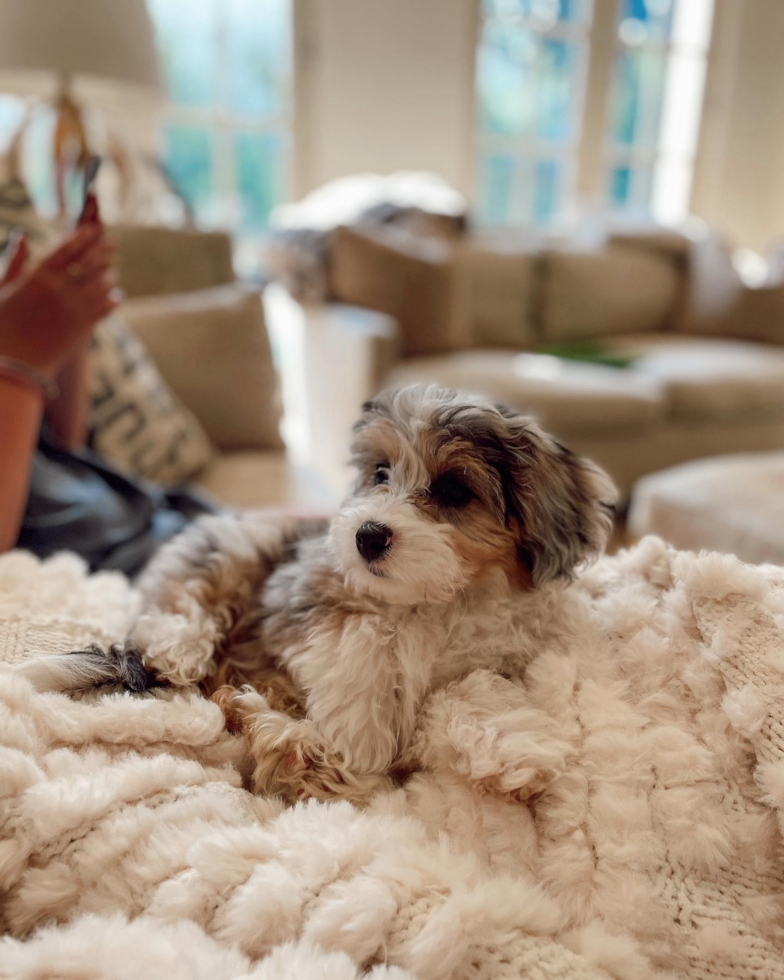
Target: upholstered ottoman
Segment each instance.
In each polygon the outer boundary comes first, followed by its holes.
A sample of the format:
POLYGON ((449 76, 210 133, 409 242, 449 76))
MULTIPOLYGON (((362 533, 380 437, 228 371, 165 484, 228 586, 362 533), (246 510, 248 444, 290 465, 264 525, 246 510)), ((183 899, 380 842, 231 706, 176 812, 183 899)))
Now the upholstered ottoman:
POLYGON ((756 454, 739 454, 700 460, 653 474, 639 481, 634 491, 629 517, 629 531, 634 538, 655 533, 679 549, 696 551, 704 549, 734 554, 746 562, 784 564, 784 452, 756 454))

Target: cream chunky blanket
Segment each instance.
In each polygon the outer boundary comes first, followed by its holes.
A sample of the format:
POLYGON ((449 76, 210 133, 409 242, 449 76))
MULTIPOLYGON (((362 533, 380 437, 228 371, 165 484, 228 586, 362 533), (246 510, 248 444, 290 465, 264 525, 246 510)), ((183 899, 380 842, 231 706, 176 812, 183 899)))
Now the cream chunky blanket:
MULTIPOLYGON (((675 553, 653 538, 627 552, 600 561, 569 588, 544 590, 530 630, 535 655, 521 684, 478 672, 433 699, 423 717, 426 768, 403 789, 379 797, 363 811, 344 803, 284 805, 246 793, 234 765, 237 749, 215 706, 193 695, 163 700, 107 696, 92 704, 36 692, 8 667, 0 671, 0 977, 223 978, 486 980, 498 978, 784 978, 784 720, 784 571, 748 567, 729 557, 675 553)), ((0 559, 0 659, 11 665, 37 654, 121 639, 138 601, 122 578, 107 574, 87 577, 77 559, 64 555, 43 563, 17 552, 0 559)))

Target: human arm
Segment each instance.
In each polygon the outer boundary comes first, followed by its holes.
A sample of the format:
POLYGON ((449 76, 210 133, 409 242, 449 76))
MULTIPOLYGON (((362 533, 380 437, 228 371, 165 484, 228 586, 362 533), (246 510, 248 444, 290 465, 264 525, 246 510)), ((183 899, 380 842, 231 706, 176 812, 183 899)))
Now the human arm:
MULTIPOLYGON (((9 358, 25 365, 46 379, 54 380, 85 344, 95 323, 110 312, 116 304, 107 260, 111 257, 99 228, 84 225, 74 232, 35 268, 24 270, 24 247, 18 247, 0 284, 0 358, 9 358), (73 276, 78 263, 79 277, 73 276)), ((45 399, 43 390, 15 371, 0 371, 0 552, 13 547, 17 540, 27 500, 30 475, 45 399)), ((78 427, 78 413, 62 415, 71 425, 72 436, 78 427)))
MULTIPOLYGON (((58 395, 46 403, 45 416, 56 438, 60 444, 71 450, 81 447, 86 443, 89 425, 89 357, 90 339, 88 335, 77 342, 70 356, 57 374, 58 395)), ((112 265, 115 248, 109 240, 101 238, 89 252, 87 257, 78 262, 82 279, 87 282, 98 275, 104 275, 106 287, 111 287, 114 283, 112 265)))

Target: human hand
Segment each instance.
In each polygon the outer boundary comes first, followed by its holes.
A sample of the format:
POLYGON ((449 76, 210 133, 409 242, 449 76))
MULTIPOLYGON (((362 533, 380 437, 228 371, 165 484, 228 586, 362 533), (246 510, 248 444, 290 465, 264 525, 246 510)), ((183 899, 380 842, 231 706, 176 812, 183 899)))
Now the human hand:
POLYGON ((115 308, 119 300, 112 264, 114 247, 104 236, 100 227, 94 224, 84 224, 68 235, 60 245, 36 266, 24 271, 24 245, 18 245, 0 285, 0 354, 20 360, 46 375, 54 377, 66 362, 74 349, 87 337, 95 324, 115 308))

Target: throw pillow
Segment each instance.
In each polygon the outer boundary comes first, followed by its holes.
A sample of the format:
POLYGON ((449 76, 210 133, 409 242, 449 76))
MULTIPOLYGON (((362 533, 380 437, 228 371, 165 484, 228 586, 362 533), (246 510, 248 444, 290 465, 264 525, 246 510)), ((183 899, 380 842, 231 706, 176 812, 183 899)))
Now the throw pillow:
POLYGON ((469 342, 464 277, 459 276, 458 247, 446 240, 433 238, 424 239, 392 224, 375 229, 337 228, 330 257, 331 294, 339 301, 369 308, 388 314, 399 322, 405 355, 418 355, 466 347, 469 342))
POLYGON ((211 440, 222 449, 282 448, 283 444, 279 430, 281 418, 278 378, 273 363, 259 290, 236 282, 229 285, 174 295, 139 298, 127 301, 123 308, 123 316, 153 357, 163 377, 186 407, 196 414, 211 440))
POLYGON ((92 444, 94 449, 121 470, 133 476, 171 486, 188 480, 205 467, 212 457, 212 447, 208 437, 193 414, 176 400, 140 342, 117 315, 100 323, 93 333, 91 352, 92 444))

